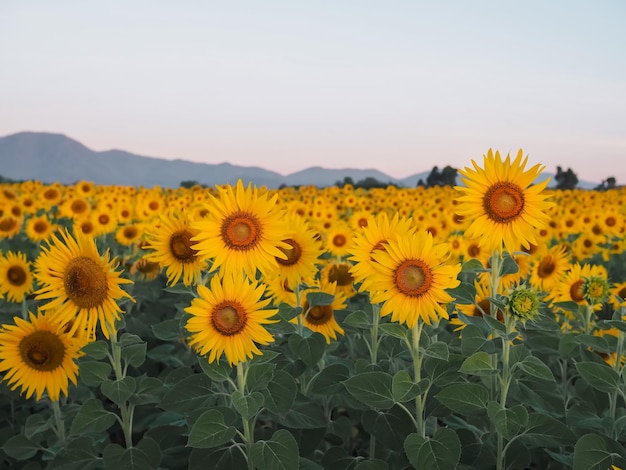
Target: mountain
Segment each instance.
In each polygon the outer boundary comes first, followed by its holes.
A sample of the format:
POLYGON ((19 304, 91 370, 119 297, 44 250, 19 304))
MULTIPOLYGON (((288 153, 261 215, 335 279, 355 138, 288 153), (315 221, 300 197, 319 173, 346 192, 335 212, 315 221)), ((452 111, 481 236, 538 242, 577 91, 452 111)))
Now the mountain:
MULTIPOLYGON (((107 185, 179 187, 182 181, 194 181, 209 186, 220 184, 234 184, 239 178, 246 184, 250 182, 258 186, 264 185, 270 188, 277 188, 282 185, 293 186, 298 185, 331 186, 349 176, 355 182, 370 178, 404 187, 415 187, 419 179, 426 180, 430 170, 414 174, 401 179, 394 178, 378 170, 349 168, 331 169, 312 167, 285 176, 259 167, 238 166, 227 163, 213 164, 197 163, 179 159, 173 160, 136 155, 122 150, 94 151, 65 135, 39 132, 22 132, 0 138, 0 176, 15 180, 38 180, 46 183, 59 182, 63 184, 71 184, 80 180, 88 180, 100 185, 107 185)), ((580 181, 578 187, 587 189, 595 187, 597 183, 580 181)), ((554 175, 544 172, 542 179, 554 175)), ((554 178, 550 185, 555 185, 554 178)))

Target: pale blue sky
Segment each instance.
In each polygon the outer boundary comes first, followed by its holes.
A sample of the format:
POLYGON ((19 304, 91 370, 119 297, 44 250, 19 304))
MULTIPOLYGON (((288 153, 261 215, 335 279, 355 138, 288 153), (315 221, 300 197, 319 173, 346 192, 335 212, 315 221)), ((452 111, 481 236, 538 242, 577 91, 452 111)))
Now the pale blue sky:
POLYGON ((95 150, 122 149, 142 155, 206 162, 259 166, 285 174, 312 166, 376 168, 396 178, 448 164, 458 168, 479 161, 490 147, 514 154, 521 146, 532 163, 545 163, 548 171, 571 167, 580 178, 598 182, 610 175, 626 184, 626 2, 622 0, 438 1, 314 1, 2 0, 0 4, 0 136, 26 130, 64 133, 95 150))

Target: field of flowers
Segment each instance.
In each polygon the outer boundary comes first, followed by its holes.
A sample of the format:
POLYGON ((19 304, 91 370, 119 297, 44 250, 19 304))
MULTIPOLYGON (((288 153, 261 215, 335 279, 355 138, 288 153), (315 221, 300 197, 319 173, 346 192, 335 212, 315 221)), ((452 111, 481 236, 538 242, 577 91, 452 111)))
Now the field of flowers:
POLYGON ((85 180, 69 186, 32 181, 0 185, 0 469, 259 469, 263 470, 506 469, 626 469, 626 302, 626 189, 554 191, 533 183, 543 168, 529 165, 522 153, 504 158, 491 151, 462 171, 462 187, 359 189, 350 186, 323 188, 308 186, 270 190, 242 184, 171 189, 99 186, 85 180))

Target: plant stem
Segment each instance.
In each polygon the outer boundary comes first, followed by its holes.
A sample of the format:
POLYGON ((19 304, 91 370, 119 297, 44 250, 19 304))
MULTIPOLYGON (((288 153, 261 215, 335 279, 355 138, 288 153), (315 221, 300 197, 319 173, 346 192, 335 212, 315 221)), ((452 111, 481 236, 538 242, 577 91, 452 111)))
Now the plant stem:
MULTIPOLYGON (((494 250, 490 259, 491 265, 490 280, 489 278, 490 288, 490 296, 495 299, 498 295, 500 280, 501 262, 502 260, 500 252, 498 250, 494 250)), ((497 376, 492 376, 490 383, 490 396, 492 400, 496 396, 497 386, 497 376)), ((494 303, 490 301, 490 316, 497 320, 498 306, 494 303)), ((498 369, 498 361, 497 354, 491 354, 491 362, 493 369, 498 369)))
MULTIPOLYGON (((107 323, 111 346, 111 354, 109 357, 110 361, 115 373, 115 378, 117 381, 124 380, 126 373, 122 365, 122 348, 117 339, 117 330, 107 323)), ((133 441, 132 439, 133 429, 134 405, 127 401, 119 405, 120 415, 119 422, 124 435, 126 448, 129 449, 133 447, 133 441)))
POLYGON ((373 316, 373 325, 371 331, 371 345, 370 352, 371 364, 377 364, 377 360, 379 344, 378 332, 380 319, 380 311, 381 307, 380 304, 372 304, 373 316))
MULTIPOLYGON (((510 355, 511 341, 508 337, 515 331, 516 319, 511 315, 506 321, 506 335, 501 338, 502 342, 502 368, 500 376, 500 398, 499 402, 502 409, 506 409, 506 404, 512 377, 511 378, 510 363, 510 355)), ((505 468, 505 462, 504 439, 503 435, 497 430, 497 470, 501 470, 505 468)))
MULTIPOLYGON (((616 349, 616 355, 615 360, 613 366, 614 370, 619 374, 620 378, 623 370, 622 365, 622 359, 624 344, 624 331, 618 330, 617 344, 616 349)), ((617 387, 613 392, 610 393, 610 408, 609 408, 611 420, 612 438, 617 440, 618 436, 614 425, 616 413, 618 393, 617 387)))
POLYGON ((55 432, 58 439, 61 443, 64 443, 66 438, 65 433, 65 427, 60 406, 58 400, 50 401, 51 407, 53 411, 55 422, 55 432))
MULTIPOLYGON (((421 370, 423 357, 419 349, 420 338, 423 330, 423 323, 419 318, 413 329, 411 351, 414 368, 414 381, 417 385, 421 380, 421 370)), ((425 439, 426 435, 425 428, 424 410, 426 397, 425 394, 419 394, 416 398, 416 426, 418 435, 425 439)))
MULTIPOLYGON (((254 443, 254 430, 252 426, 252 419, 247 419, 242 416, 244 442, 246 450, 248 470, 254 470, 255 468, 252 458, 252 447, 254 443)), ((246 390, 247 368, 247 362, 239 362, 237 365, 237 379, 238 389, 241 394, 245 396, 246 390)))

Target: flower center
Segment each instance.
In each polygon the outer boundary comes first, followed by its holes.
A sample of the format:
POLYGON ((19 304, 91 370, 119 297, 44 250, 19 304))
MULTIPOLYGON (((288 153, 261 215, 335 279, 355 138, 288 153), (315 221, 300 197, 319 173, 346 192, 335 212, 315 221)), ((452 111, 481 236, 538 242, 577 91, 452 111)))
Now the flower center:
POLYGON ((101 306, 107 298, 108 286, 106 273, 98 263, 87 257, 82 256, 73 259, 69 262, 64 274, 64 285, 67 296, 80 308, 92 308, 101 306))
POLYGON ((556 266, 553 260, 552 256, 548 255, 543 257, 540 262, 537 271, 537 275, 541 278, 548 278, 555 270, 556 266))
POLYGON ((309 305, 306 301, 304 307, 307 312, 306 316, 306 320, 310 323, 317 326, 327 324, 333 317, 333 311, 332 306, 328 305, 317 305, 309 309, 309 305))
POLYGON ((125 238, 130 240, 134 239, 137 235, 138 233, 137 228, 133 226, 128 226, 130 227, 125 227, 123 231, 123 234, 125 238))
POLYGON ((106 214, 100 214, 98 218, 98 222, 102 225, 107 225, 110 221, 110 217, 106 214))
POLYGON ((522 189, 518 186, 509 182, 499 182, 490 186, 483 199, 483 207, 489 218, 499 223, 507 223, 519 217, 524 208, 524 194, 522 189))
POLYGON ((27 279, 27 275, 23 268, 19 266, 11 266, 7 272, 7 278, 10 283, 15 286, 21 286, 25 283, 27 279))
POLYGON ((467 251, 468 255, 472 258, 477 258, 480 253, 480 247, 475 243, 473 243, 468 246, 467 251))
POLYGON ((584 300, 583 289, 583 280, 578 280, 572 284, 570 288, 570 295, 573 301, 577 302, 581 302, 584 300))
POLYGON ((49 200, 55 200, 59 195, 58 191, 55 189, 47 189, 43 194, 44 199, 49 200))
POLYGON ((30 334, 22 339, 19 344, 19 351, 23 362, 30 367, 39 371, 50 372, 56 369, 62 365, 65 353, 65 346, 59 337, 50 331, 43 330, 39 330, 30 334))
POLYGON ((328 280, 331 282, 335 282, 339 286, 344 286, 349 285, 353 283, 353 278, 349 271, 349 266, 346 264, 339 264, 331 267, 328 273, 328 280))
POLYGON ((75 214, 80 214, 84 213, 87 209, 87 205, 86 202, 81 199, 76 199, 78 200, 74 200, 71 204, 71 211, 75 214))
POLYGON ((41 234, 46 233, 48 229, 48 225, 46 222, 39 220, 41 221, 37 221, 33 226, 33 229, 36 233, 41 234))
POLYGON ((15 229, 17 225, 17 220, 12 217, 8 217, 1 220, 0 221, 0 232, 9 232, 15 229))
POLYGON ((332 244, 337 247, 341 247, 345 246, 347 242, 347 237, 343 234, 338 234, 334 236, 332 240, 332 244))
POLYGON ((232 249, 244 251, 255 248, 258 244, 262 235, 262 230, 260 222, 256 217, 249 213, 239 211, 231 215, 224 220, 221 229, 221 233, 222 239, 227 246, 232 249))
POLYGON ((432 285, 433 279, 432 271, 428 265, 421 260, 409 259, 401 263, 395 271, 395 284, 399 292, 410 297, 419 297, 427 293, 432 285))
POLYGON ((170 239, 170 243, 169 243, 171 254, 179 261, 183 263, 188 263, 193 261, 197 255, 197 251, 192 248, 192 243, 191 239, 193 235, 188 230, 184 230, 173 233, 170 239))
POLYGON ((605 219, 605 223, 608 227, 612 227, 616 225, 617 222, 615 217, 611 216, 610 216, 605 219))
POLYGON ((291 266, 298 263, 302 255, 302 249, 299 243, 294 240, 290 238, 282 241, 290 246, 290 248, 278 248, 288 257, 285 259, 283 259, 276 257, 276 261, 281 265, 286 266, 291 266))
POLYGON ((213 326, 217 332, 224 336, 230 336, 235 335, 240 332, 245 328, 247 321, 247 315, 243 307, 239 302, 233 301, 225 301, 215 306, 211 316, 211 321, 213 326))

